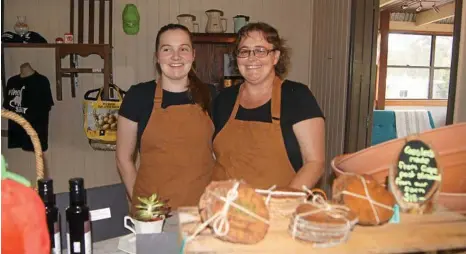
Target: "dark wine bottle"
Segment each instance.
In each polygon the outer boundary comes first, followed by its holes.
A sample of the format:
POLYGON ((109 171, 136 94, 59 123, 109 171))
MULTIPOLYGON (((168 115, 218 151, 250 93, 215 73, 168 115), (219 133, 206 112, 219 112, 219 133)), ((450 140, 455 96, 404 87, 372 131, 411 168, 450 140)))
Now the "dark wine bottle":
POLYGON ((83 178, 73 178, 69 180, 69 195, 70 201, 69 206, 66 210, 67 232, 67 238, 68 254, 91 254, 92 252, 91 224, 90 217, 89 208, 86 203, 86 191, 84 187, 84 182, 83 178))
POLYGON ((39 179, 38 182, 38 191, 39 195, 44 203, 45 206, 47 222, 49 234, 50 235, 51 251, 52 254, 62 254, 61 246, 60 223, 60 214, 56 205, 56 197, 54 193, 53 186, 53 179, 39 179))

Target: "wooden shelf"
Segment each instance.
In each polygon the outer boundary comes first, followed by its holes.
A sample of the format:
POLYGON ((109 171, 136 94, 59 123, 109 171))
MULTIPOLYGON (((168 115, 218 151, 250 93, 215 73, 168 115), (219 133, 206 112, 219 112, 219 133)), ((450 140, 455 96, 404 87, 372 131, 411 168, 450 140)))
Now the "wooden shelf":
POLYGON ((62 73, 102 73, 105 71, 101 68, 63 68, 59 71, 62 73))
POLYGON ((227 44, 234 43, 236 39, 236 33, 193 33, 193 43, 198 44, 227 44))
POLYGON ((55 48, 59 47, 66 48, 81 46, 90 46, 101 47, 109 44, 91 44, 71 43, 58 43, 60 44, 54 43, 2 43, 2 47, 7 48, 55 48))
POLYGON ((223 89, 224 77, 224 54, 230 54, 235 48, 236 33, 193 33, 192 35, 193 45, 196 51, 195 68, 199 78, 204 82, 216 85, 219 89, 223 89))
POLYGON ((55 48, 59 45, 61 45, 62 44, 48 43, 2 43, 2 47, 7 48, 55 48))
POLYGON ((2 43, 2 49, 5 48, 50 48, 55 50, 56 80, 56 92, 58 101, 62 101, 62 77, 67 77, 71 78, 71 89, 72 97, 76 97, 76 93, 74 84, 78 74, 81 73, 104 73, 104 90, 103 97, 104 99, 108 98, 110 77, 112 65, 111 60, 111 45, 107 44, 72 43, 2 43), (86 57, 93 54, 99 55, 104 60, 104 64, 103 68, 78 68, 70 57, 70 68, 63 68, 61 65, 61 59, 67 56, 77 55, 82 57, 86 57))

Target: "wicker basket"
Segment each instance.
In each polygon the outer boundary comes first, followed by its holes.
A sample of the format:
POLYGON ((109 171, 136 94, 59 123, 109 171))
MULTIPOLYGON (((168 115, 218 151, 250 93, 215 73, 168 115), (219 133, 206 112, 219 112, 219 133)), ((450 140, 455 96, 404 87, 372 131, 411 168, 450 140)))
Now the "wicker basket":
POLYGON ((32 142, 34 150, 36 165, 36 182, 31 184, 34 186, 38 185, 37 184, 37 180, 44 178, 44 164, 43 153, 40 141, 37 133, 27 120, 21 116, 13 112, 3 109, 1 110, 1 116, 5 118, 13 121, 21 126, 26 132, 30 138, 32 142))
POLYGON ((325 193, 321 190, 316 188, 311 190, 303 191, 298 190, 285 187, 280 187, 278 188, 273 188, 266 190, 256 189, 256 193, 259 193, 261 195, 269 210, 270 218, 272 223, 281 219, 290 219, 295 212, 297 207, 302 204, 306 202, 310 197, 310 193, 315 194, 321 195, 326 201, 327 198, 325 193))

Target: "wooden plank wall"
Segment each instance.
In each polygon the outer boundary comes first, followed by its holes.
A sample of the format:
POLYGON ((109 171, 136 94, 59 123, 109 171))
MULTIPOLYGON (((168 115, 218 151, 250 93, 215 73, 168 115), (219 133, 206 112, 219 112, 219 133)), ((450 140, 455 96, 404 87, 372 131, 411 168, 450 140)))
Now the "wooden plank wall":
POLYGON ((312 67, 309 73, 310 87, 322 108, 326 117, 326 148, 327 170, 323 179, 322 183, 328 193, 328 185, 331 180, 331 169, 328 162, 337 155, 343 153, 345 124, 346 114, 346 102, 349 53, 351 1, 333 0, 334 1, 322 0, 313 0, 314 3, 312 15, 313 19, 310 33, 312 38, 311 54, 309 57, 312 67))
MULTIPOLYGON (((113 17, 113 65, 114 79, 117 85, 126 90, 133 84, 153 79, 155 75, 153 61, 154 44, 157 31, 162 26, 171 22, 177 22, 176 15, 183 13, 195 14, 200 25, 200 32, 204 31, 207 19, 204 10, 216 8, 223 10, 228 21, 227 33, 233 31, 233 15, 242 14, 251 16, 251 21, 265 21, 276 27, 292 49, 292 67, 288 78, 309 85, 317 98, 327 117, 327 157, 331 157, 342 152, 345 114, 346 76, 349 35, 350 0, 158 0, 114 0, 113 17), (134 36, 129 36, 123 33, 121 15, 126 3, 134 3, 138 8, 141 18, 140 32, 134 36)), ((100 74, 84 74, 79 77, 79 84, 76 98, 71 98, 69 80, 63 79, 63 101, 57 101, 51 112, 50 126, 49 149, 46 153, 46 162, 51 176, 55 179, 57 191, 66 191, 68 178, 76 176, 85 177, 86 187, 101 186, 121 182, 115 165, 113 152, 97 152, 90 148, 84 135, 82 123, 82 98, 86 91, 103 85, 103 80, 100 74)), ((40 33, 50 42, 69 31, 69 1, 59 0, 5 0, 5 31, 12 31, 17 16, 25 15, 31 30, 40 33)), ((15 49, 7 48, 5 52, 5 70, 7 78, 18 73, 20 64, 28 61, 40 73, 49 78, 55 97, 55 70, 53 49, 15 49)), ((34 166, 33 155, 20 150, 10 150, 6 148, 6 138, 2 138, 2 152, 5 156, 11 169, 34 180, 34 166)), ((80 58, 79 65, 100 68, 102 59, 92 56, 88 58, 80 58)), ((68 66, 69 59, 63 59, 63 65, 68 66)), ((2 126, 7 122, 2 118, 2 126)))

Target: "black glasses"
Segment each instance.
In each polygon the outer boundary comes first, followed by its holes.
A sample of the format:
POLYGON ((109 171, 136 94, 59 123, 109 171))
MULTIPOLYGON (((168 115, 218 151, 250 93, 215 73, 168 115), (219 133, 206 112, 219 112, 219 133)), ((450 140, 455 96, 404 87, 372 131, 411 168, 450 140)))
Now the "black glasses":
POLYGON ((251 50, 247 49, 240 49, 236 51, 236 56, 239 58, 246 58, 250 56, 250 55, 252 51, 255 57, 261 58, 265 57, 270 54, 270 52, 277 50, 275 49, 271 49, 269 50, 265 48, 255 48, 251 50))

